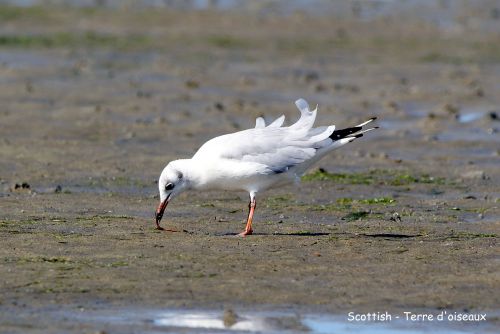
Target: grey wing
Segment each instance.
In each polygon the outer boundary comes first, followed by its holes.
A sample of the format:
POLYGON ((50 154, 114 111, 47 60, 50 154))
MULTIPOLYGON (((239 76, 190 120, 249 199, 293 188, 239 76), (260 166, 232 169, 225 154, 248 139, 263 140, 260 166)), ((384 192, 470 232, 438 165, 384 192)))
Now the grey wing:
POLYGON ((242 156, 241 161, 257 163, 265 166, 266 173, 276 173, 276 174, 285 172, 294 167, 314 157, 317 153, 317 149, 304 147, 290 146, 283 146, 281 147, 276 147, 271 151, 249 154, 242 156))
POLYGON ((267 173, 281 173, 314 157, 319 149, 329 145, 333 141, 328 137, 334 132, 335 126, 324 127, 312 129, 317 110, 310 111, 307 104, 303 99, 296 102, 301 112, 301 117, 296 123, 288 127, 281 127, 284 120, 283 116, 266 127, 262 127, 261 121, 257 121, 258 127, 214 138, 202 146, 193 158, 201 157, 227 159, 255 163, 261 165, 267 173))

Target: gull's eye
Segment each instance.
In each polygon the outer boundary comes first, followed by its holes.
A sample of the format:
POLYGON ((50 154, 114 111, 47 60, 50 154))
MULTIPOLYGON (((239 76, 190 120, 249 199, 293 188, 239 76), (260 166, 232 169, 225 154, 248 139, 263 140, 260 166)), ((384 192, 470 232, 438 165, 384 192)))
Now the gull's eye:
POLYGON ((169 191, 173 189, 174 188, 174 184, 172 183, 167 183, 165 186, 165 190, 169 191))

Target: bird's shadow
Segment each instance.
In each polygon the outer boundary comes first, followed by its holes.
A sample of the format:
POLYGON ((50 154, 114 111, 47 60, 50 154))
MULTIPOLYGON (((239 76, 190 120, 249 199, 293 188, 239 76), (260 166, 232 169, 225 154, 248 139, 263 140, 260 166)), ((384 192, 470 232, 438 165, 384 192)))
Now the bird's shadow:
MULTIPOLYGON (((343 233, 321 232, 292 232, 288 233, 278 232, 271 233, 254 233, 248 237, 255 236, 303 236, 307 237, 324 236, 340 236, 340 235, 348 237, 369 238, 397 239, 415 238, 421 236, 420 234, 412 235, 407 234, 389 233, 378 233, 370 234, 362 233, 358 234, 354 233, 343 233)), ((215 234, 218 236, 238 236, 238 233, 230 232, 222 233, 215 234)))
MULTIPOLYGON (((299 236, 307 237, 330 236, 341 236, 353 238, 378 238, 390 240, 407 239, 415 238, 423 236, 420 234, 411 234, 389 233, 374 233, 370 234, 366 233, 333 232, 318 232, 300 231, 287 233, 281 232, 264 233, 260 232, 258 233, 254 233, 247 237, 256 236, 292 236, 301 237, 299 236)), ((213 235, 223 237, 227 236, 234 237, 239 237, 239 233, 231 232, 222 232, 220 233, 216 233, 213 235)), ((196 234, 196 232, 190 231, 184 229, 180 230, 168 229, 164 229, 161 231, 168 232, 180 232, 190 234, 196 234)))
MULTIPOLYGON (((316 236, 323 236, 330 235, 333 233, 323 232, 293 232, 289 233, 254 233, 248 237, 255 236, 311 236, 309 237, 316 236)), ((238 233, 230 232, 226 232, 228 233, 223 233, 215 234, 218 236, 238 236, 238 233)))

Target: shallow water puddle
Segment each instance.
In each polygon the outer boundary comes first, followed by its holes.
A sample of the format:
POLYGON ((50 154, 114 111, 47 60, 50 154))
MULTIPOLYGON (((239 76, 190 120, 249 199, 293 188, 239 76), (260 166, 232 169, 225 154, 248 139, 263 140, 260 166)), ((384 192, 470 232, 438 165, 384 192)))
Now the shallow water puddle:
POLYGON ((349 322, 341 316, 307 314, 303 315, 282 313, 244 313, 240 315, 214 312, 190 311, 170 311, 162 314, 155 320, 155 324, 159 326, 210 330, 215 329, 232 332, 279 332, 296 333, 300 332, 320 334, 335 333, 379 333, 402 334, 425 333, 431 332, 436 333, 464 333, 468 331, 457 330, 447 327, 437 328, 421 324, 412 326, 398 320, 392 323, 383 323, 379 322, 363 323, 349 322))
MULTIPOLYGON (((276 311, 266 312, 235 312, 231 310, 222 311, 184 310, 174 310, 157 311, 149 310, 138 311, 124 310, 108 310, 103 312, 85 311, 75 314, 64 313, 65 320, 73 319, 81 323, 99 328, 102 324, 106 326, 106 331, 112 333, 116 329, 127 327, 140 328, 142 333, 172 332, 193 333, 307 333, 313 334, 372 333, 406 334, 429 333, 448 333, 453 334, 470 333, 478 330, 478 326, 459 326, 449 323, 420 323, 398 320, 390 322, 349 322, 345 316, 323 314, 301 313, 291 311, 285 312, 276 311)), ((489 333, 487 326, 481 325, 481 332, 489 333)))
POLYGON ((283 329, 272 322, 269 318, 258 316, 244 317, 238 316, 233 313, 228 314, 227 312, 222 315, 212 312, 191 312, 183 313, 171 311, 170 312, 166 312, 153 321, 154 323, 159 326, 187 328, 210 329, 223 329, 233 331, 247 331, 251 332, 260 331, 278 330, 283 329))
POLYGON ((484 118, 485 113, 479 112, 468 112, 470 113, 465 113, 457 115, 457 120, 461 123, 467 123, 475 121, 481 119, 483 116, 484 118))

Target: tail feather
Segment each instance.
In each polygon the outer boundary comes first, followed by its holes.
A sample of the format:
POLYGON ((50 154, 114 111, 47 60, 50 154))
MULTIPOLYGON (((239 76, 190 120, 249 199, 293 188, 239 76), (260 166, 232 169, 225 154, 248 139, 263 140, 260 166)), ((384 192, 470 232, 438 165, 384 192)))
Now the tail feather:
POLYGON ((363 129, 363 126, 377 119, 375 118, 377 117, 372 117, 371 119, 356 126, 348 128, 338 130, 334 131, 330 137, 333 141, 337 141, 346 138, 358 138, 362 137, 364 133, 380 128, 378 126, 367 129, 363 129))
POLYGON ((358 125, 355 127, 362 127, 367 124, 377 119, 377 117, 373 117, 369 119, 369 120, 358 125))
POLYGON ((289 129, 299 130, 303 130, 308 131, 312 128, 316 118, 318 107, 317 105, 315 110, 310 110, 309 105, 306 100, 302 99, 298 99, 295 103, 297 107, 301 111, 301 115, 298 121, 290 126, 289 129))
POLYGON ((256 123, 255 128, 265 128, 266 126, 265 121, 263 117, 260 117, 256 118, 256 123))
POLYGON ((365 133, 379 128, 378 126, 370 128, 360 131, 356 132, 349 136, 350 137, 355 137, 361 134, 361 135, 365 133))
MULTIPOLYGON (((376 120, 376 117, 372 117, 367 121, 353 127, 333 131, 330 136, 323 140, 322 144, 316 143, 318 145, 317 154, 312 158, 294 167, 297 175, 299 176, 306 172, 312 165, 321 159, 327 154, 332 151, 363 136, 367 132, 377 129, 379 127, 374 127, 366 129, 363 129, 364 126, 376 120)), ((311 134, 325 133, 325 127, 321 127, 321 132, 316 129, 309 130, 311 134)))
POLYGON ((278 128, 282 126, 285 120, 285 116, 283 115, 281 116, 275 120, 270 124, 266 127, 271 128, 278 128))

